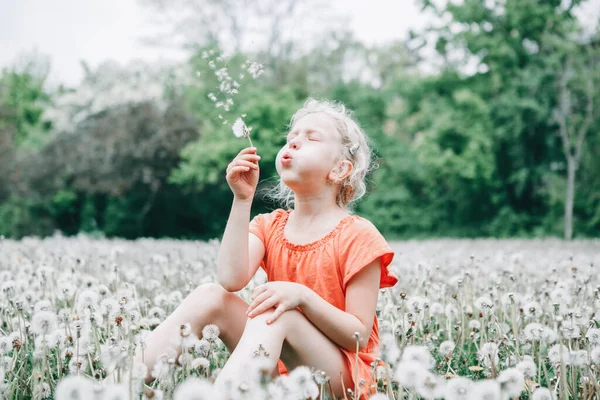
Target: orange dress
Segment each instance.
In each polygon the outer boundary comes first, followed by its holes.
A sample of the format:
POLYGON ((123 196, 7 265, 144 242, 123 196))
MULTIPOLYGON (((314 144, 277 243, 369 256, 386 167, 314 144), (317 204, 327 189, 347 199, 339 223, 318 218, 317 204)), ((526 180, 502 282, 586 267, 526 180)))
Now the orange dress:
MULTIPOLYGON (((300 245, 289 242, 284 235, 284 228, 291 210, 277 209, 270 213, 256 215, 250 223, 249 231, 260 239, 265 245, 265 255, 261 263, 269 281, 288 281, 305 285, 337 308, 345 311, 345 299, 346 287, 351 278, 373 261, 380 258, 381 262, 380 288, 390 287, 397 283, 398 279, 388 268, 394 256, 394 252, 381 234, 371 222, 357 215, 348 215, 327 235, 316 241, 300 245)), ((375 316, 373 326, 367 346, 359 353, 358 380, 364 379, 363 393, 375 392, 370 388, 374 385, 371 363, 379 356, 379 337, 377 316, 375 316)), ((354 352, 350 352, 340 347, 353 380, 356 361, 354 352)), ((279 360, 279 374, 287 374, 287 369, 279 360)))

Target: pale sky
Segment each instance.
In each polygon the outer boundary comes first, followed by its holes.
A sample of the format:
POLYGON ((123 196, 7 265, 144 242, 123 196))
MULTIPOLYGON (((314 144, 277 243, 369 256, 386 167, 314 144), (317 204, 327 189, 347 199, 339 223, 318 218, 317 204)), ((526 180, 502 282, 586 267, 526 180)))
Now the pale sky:
MULTIPOLYGON (((153 48, 141 44, 140 38, 155 31, 148 16, 136 0, 0 0, 0 68, 14 64, 21 54, 35 52, 49 56, 51 66, 49 80, 53 85, 61 82, 71 86, 77 84, 84 74, 80 63, 83 59, 93 67, 110 58, 124 64, 137 58, 152 62, 161 59, 184 59, 185 55, 179 51, 153 48)), ((378 43, 405 37, 408 29, 422 27, 429 21, 419 13, 414 0, 333 0, 334 5, 342 15, 347 14, 351 20, 351 28, 358 38, 368 43, 378 43)), ((590 0, 582 18, 597 19, 600 12, 600 0, 590 0)))

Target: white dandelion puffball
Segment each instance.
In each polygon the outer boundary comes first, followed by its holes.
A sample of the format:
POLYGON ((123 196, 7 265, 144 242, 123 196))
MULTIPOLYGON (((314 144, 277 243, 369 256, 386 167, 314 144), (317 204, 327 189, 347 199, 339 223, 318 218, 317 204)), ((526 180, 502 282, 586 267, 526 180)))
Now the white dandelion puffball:
POLYGON ((104 389, 100 398, 108 400, 129 400, 129 392, 127 388, 124 384, 111 384, 104 387, 104 389))
POLYGON ((500 384, 496 381, 487 379, 487 380, 478 381, 474 382, 469 391, 467 399, 470 400, 479 400, 483 399, 488 400, 501 400, 501 391, 500 384))
POLYGON ((70 375, 60 380, 56 388, 55 395, 55 400, 81 400, 93 397, 93 381, 83 376, 70 375))
POLYGON ((442 342, 439 347, 439 353, 444 356, 449 356, 453 351, 455 347, 455 342, 451 340, 447 340, 443 342, 442 342))
POLYGON ((541 387, 536 389, 535 389, 533 393, 532 392, 531 400, 553 400, 556 398, 550 390, 546 388, 541 387))
POLYGON ((479 352, 479 359, 487 368, 491 368, 492 364, 497 365, 499 364, 498 347, 496 343, 491 342, 487 342, 482 345, 479 352))
POLYGON ((177 387, 174 393, 173 400, 211 400, 224 399, 217 391, 213 385, 208 381, 204 379, 194 378, 188 378, 177 387))
POLYGON ((510 396, 517 396, 520 394, 524 387, 525 380, 522 372, 516 368, 508 368, 508 369, 501 371, 497 379, 501 386, 502 391, 510 396))
POLYGON ((590 358, 592 363, 595 364, 600 364, 600 347, 594 347, 590 352, 590 358))
POLYGON ((235 136, 240 138, 243 137, 249 137, 250 133, 252 129, 251 127, 248 127, 242 119, 243 118, 238 118, 234 123, 232 126, 232 129, 235 136))
POLYGON ((435 366, 435 359, 431 355, 429 351, 425 346, 419 345, 407 345, 404 350, 401 357, 401 362, 406 362, 408 363, 415 362, 421 365, 426 369, 430 369, 435 366))
POLYGON ((520 370, 523 374, 526 377, 530 378, 534 378, 536 375, 536 365, 532 357, 528 355, 524 356, 522 361, 519 362, 516 366, 516 368, 520 370))
POLYGON ((210 340, 215 340, 219 337, 220 333, 218 326, 213 324, 209 324, 204 327, 202 331, 202 336, 207 340, 212 341, 210 340))
POLYGON ((471 386, 473 385, 473 381, 465 377, 457 376, 447 381, 444 396, 445 400, 466 400, 471 386))
POLYGON ((39 311, 33 315, 31 326, 33 332, 39 335, 47 335, 54 330, 57 326, 57 316, 53 312, 49 311, 39 311))
POLYGON ((429 371, 421 363, 415 362, 405 361, 399 363, 396 367, 394 375, 395 379, 403 386, 407 388, 412 389, 422 384, 426 377, 429 371))
POLYGON ((555 344, 549 349, 548 353, 548 357, 552 363, 560 363, 562 357, 562 361, 568 364, 570 360, 570 353, 569 349, 565 346, 560 344, 555 344))

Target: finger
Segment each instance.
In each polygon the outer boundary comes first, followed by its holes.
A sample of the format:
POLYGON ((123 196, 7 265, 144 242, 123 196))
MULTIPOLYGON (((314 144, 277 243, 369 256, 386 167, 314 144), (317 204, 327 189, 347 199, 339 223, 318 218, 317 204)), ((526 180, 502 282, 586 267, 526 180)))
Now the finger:
POLYGON ((249 315, 253 312, 251 311, 272 295, 272 294, 268 292, 264 292, 254 299, 254 300, 250 305, 246 313, 249 315))
POLYGON ((252 312, 249 316, 251 318, 255 316, 259 315, 268 310, 274 307, 278 304, 279 300, 279 299, 274 296, 270 296, 270 297, 257 306, 252 312))
POLYGON ((286 307, 282 304, 280 303, 275 310, 272 315, 266 322, 268 324, 270 324, 276 320, 282 313, 286 311, 286 307))
POLYGON ((258 295, 263 292, 267 290, 267 288, 268 288, 266 284, 264 284, 257 286, 253 291, 252 296, 251 294, 251 299, 253 299, 258 295))
POLYGON ((236 174, 250 171, 250 168, 245 166, 241 166, 237 167, 233 167, 227 174, 226 177, 230 178, 234 175, 236 174))
POLYGON ((238 153, 238 157, 239 156, 243 154, 249 154, 256 153, 256 149, 257 150, 255 147, 248 147, 243 149, 238 153))
POLYGON ((262 157, 256 154, 246 154, 236 157, 236 161, 240 159, 252 162, 258 162, 261 158, 262 157))
POLYGON ((243 160, 239 160, 239 159, 232 162, 232 166, 246 166, 250 168, 258 170, 258 168, 259 168, 257 164, 250 161, 243 160))

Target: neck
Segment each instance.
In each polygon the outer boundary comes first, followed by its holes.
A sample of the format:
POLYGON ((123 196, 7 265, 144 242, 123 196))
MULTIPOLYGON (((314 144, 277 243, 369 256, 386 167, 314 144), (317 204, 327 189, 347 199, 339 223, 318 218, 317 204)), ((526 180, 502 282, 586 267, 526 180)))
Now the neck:
POLYGON ((336 204, 335 197, 334 195, 332 199, 331 193, 325 191, 318 194, 303 195, 298 193, 295 194, 294 203, 294 213, 296 219, 306 219, 310 220, 314 218, 318 218, 327 215, 342 213, 347 213, 347 211, 336 204))

